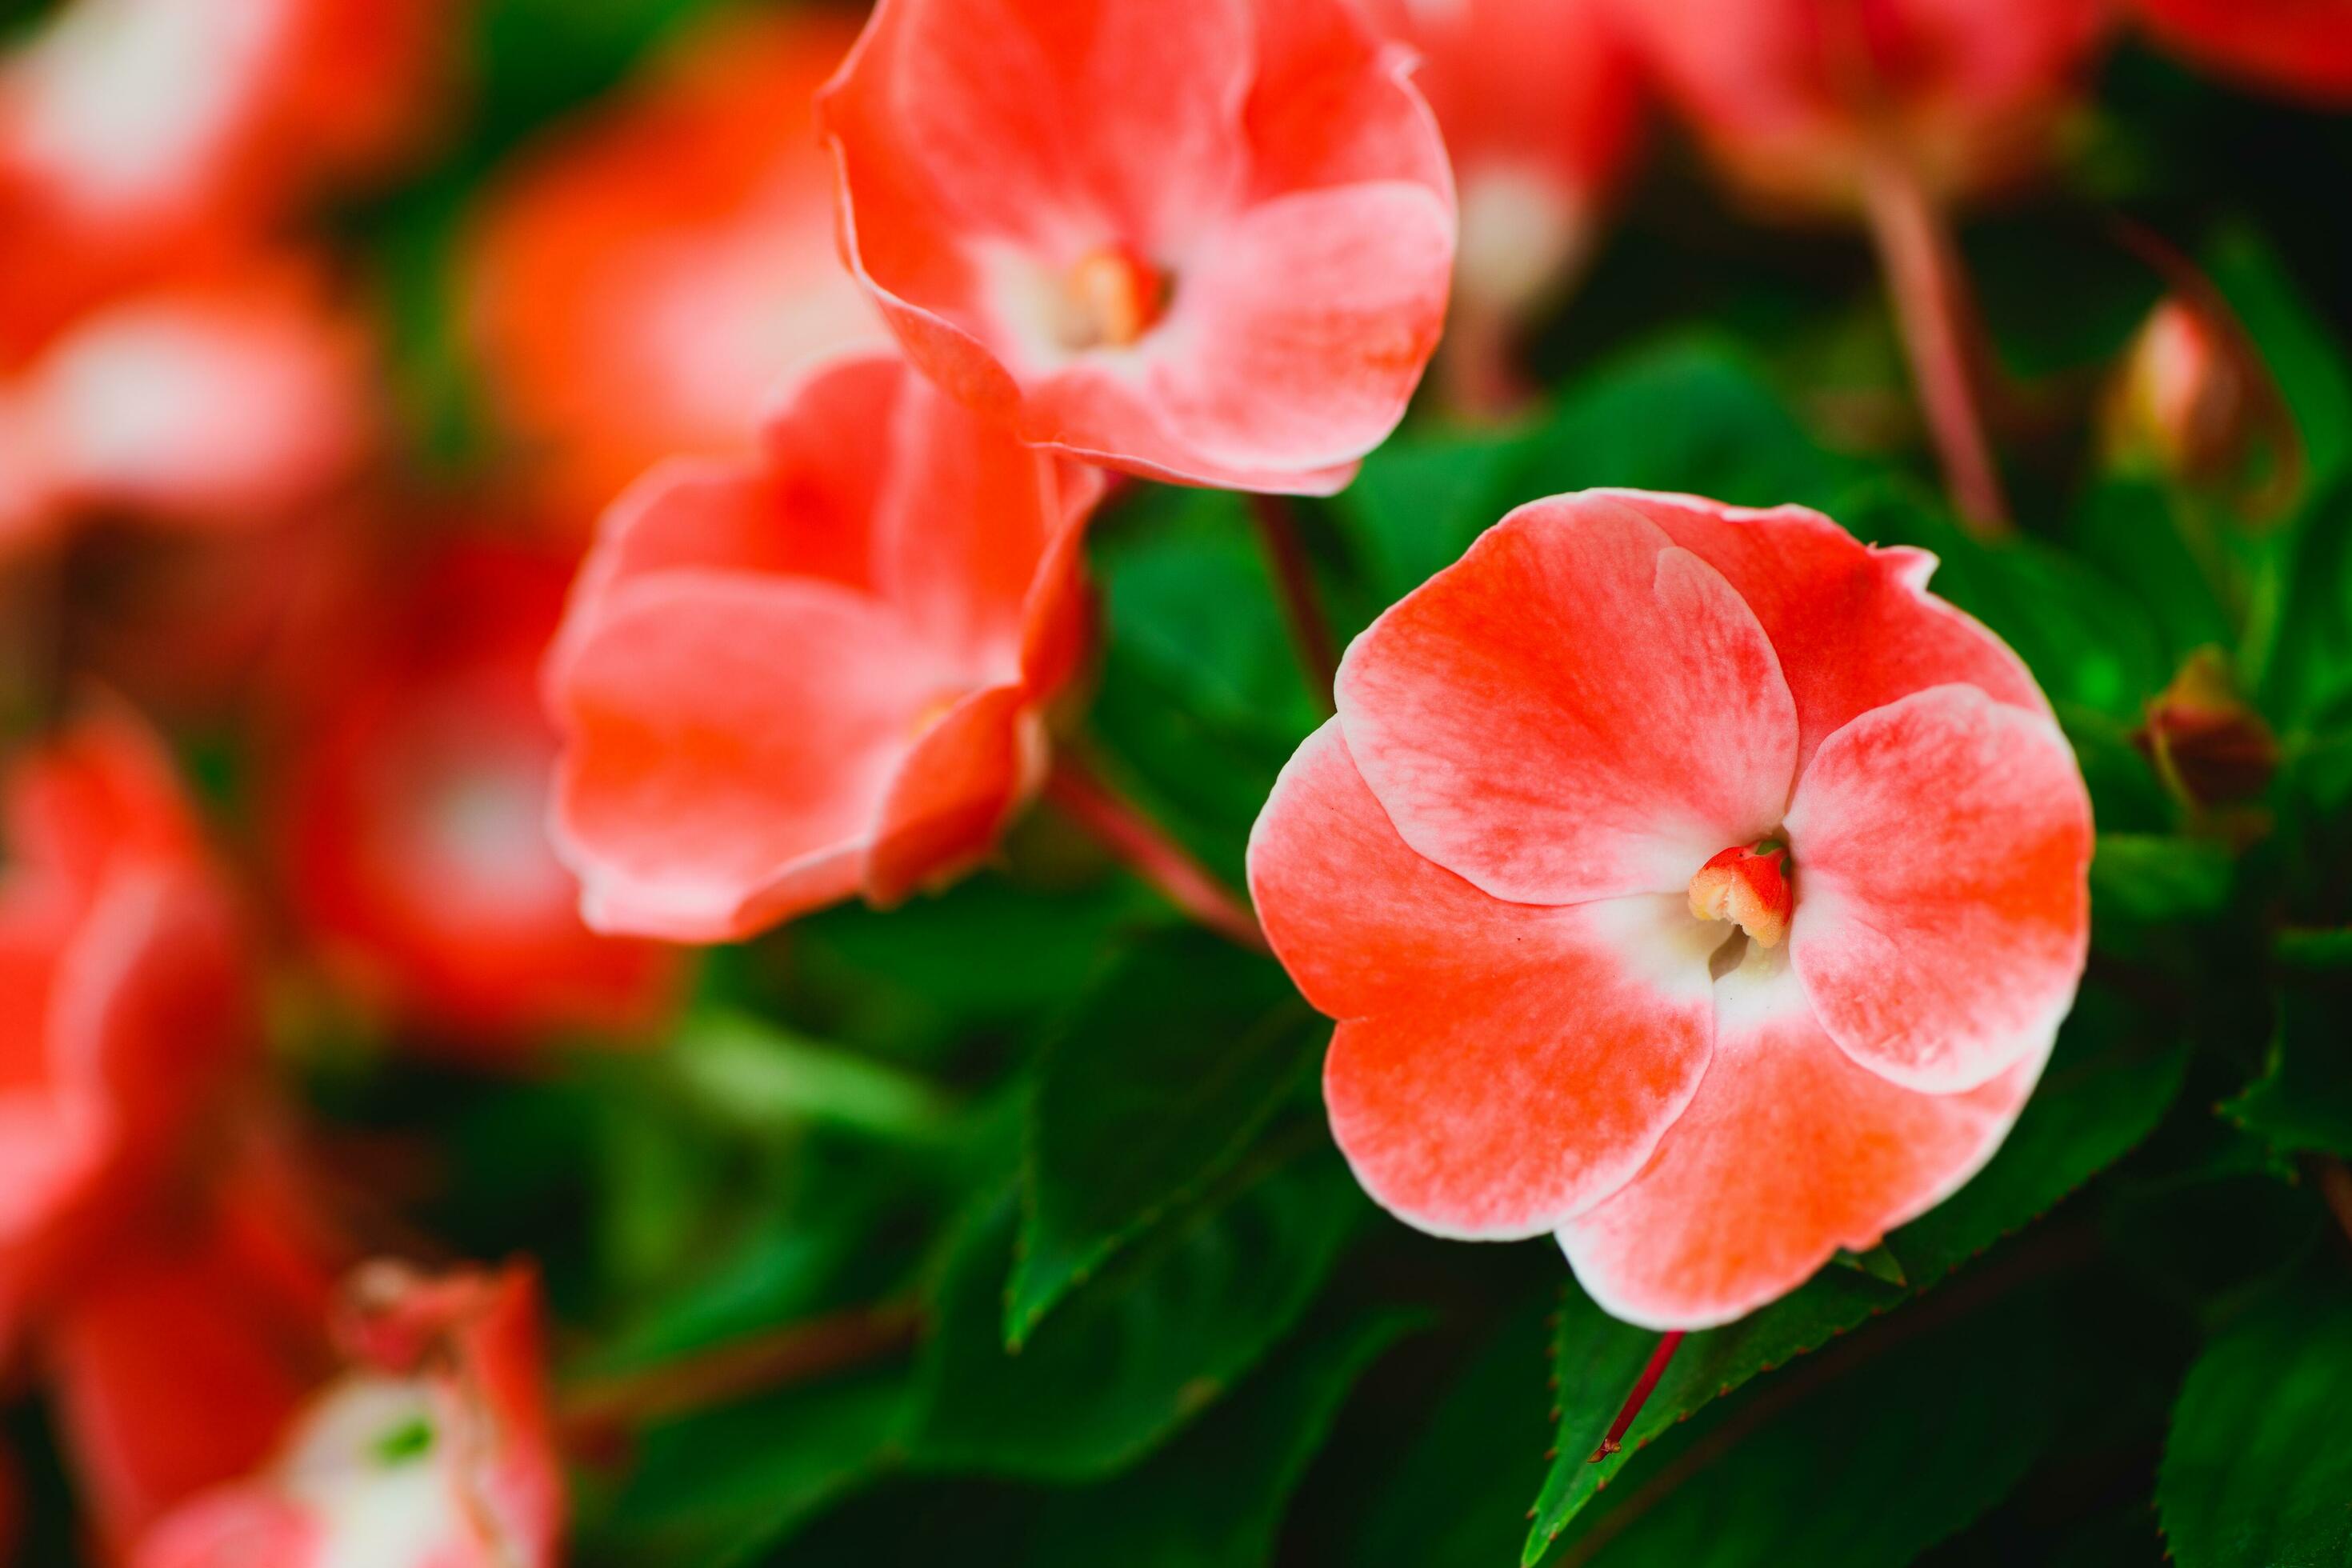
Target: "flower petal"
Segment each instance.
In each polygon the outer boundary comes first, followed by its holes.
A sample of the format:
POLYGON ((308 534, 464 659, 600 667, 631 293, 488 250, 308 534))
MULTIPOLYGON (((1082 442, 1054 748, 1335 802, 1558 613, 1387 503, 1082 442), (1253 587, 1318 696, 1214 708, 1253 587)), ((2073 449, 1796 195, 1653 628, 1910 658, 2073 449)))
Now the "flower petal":
POLYGON ((1937 1093, 1969 1089, 2046 1049, 2073 1000, 2087 955, 2091 807, 2070 746, 2051 721, 1994 701, 1971 687, 1937 687, 1864 714, 1825 740, 1800 784, 1787 823, 1797 881, 1790 954, 1824 1027, 1853 1059, 1901 1085, 1937 1093))
POLYGON ((824 583, 677 572, 634 584, 611 595, 551 676, 556 719, 568 742, 558 770, 552 828, 559 853, 583 879, 583 913, 597 928, 691 941, 734 940, 780 918, 845 896, 857 888, 863 841, 926 710, 955 678, 874 601, 824 583))
POLYGON ((1286 467, 1343 467, 1383 440, 1399 420, 1441 331, 1454 248, 1454 217, 1449 205, 1427 185, 1392 181, 1297 193, 1258 205, 1230 225, 1178 282, 1174 302, 1154 342, 1150 384, 1175 441, 1198 455, 1177 461, 1244 470, 1286 467))
POLYGON ((1773 644, 1796 706, 1800 727, 1800 771, 1827 736, 1859 714, 1931 686, 1958 683, 1976 686, 1996 700, 2048 717, 2049 705, 2021 659, 1976 619, 1926 591, 1936 560, 1923 550, 1866 547, 1830 519, 1805 507, 1786 506, 1762 510, 1727 506, 1704 498, 1624 491, 1612 492, 1723 574, 1751 607, 1773 644))
POLYGON ((1713 854, 1776 827, 1787 805, 1797 738, 1795 712, 1770 645, 1753 615, 1721 576, 1614 496, 1590 492, 1523 506, 1485 534, 1464 557, 1384 614, 1347 651, 1336 692, 1349 752, 1407 844, 1497 898, 1555 904, 1634 892, 1677 893, 1713 854))
POLYGON ((1608 1313, 1658 1331, 1706 1328, 1733 1321, 1800 1286, 1839 1248, 1867 1250, 1888 1230, 1940 1202, 1982 1166, 2000 1143, 2041 1073, 2049 1042, 1987 1083, 1958 1095, 1927 1095, 1902 1088, 1850 1060, 1819 1026, 1784 963, 1749 963, 1718 982, 1714 1058, 1696 1096, 1640 1173, 1621 1191, 1560 1226, 1558 1237, 1582 1287, 1608 1313))
POLYGON ((1045 742, 1019 687, 1004 686, 974 692, 956 704, 918 741, 892 781, 883 803, 865 872, 866 894, 874 904, 887 907, 919 889, 966 868, 988 852, 1003 823, 1042 775, 1045 742))
POLYGON ((1533 1236, 1615 1188, 1635 1172, 1696 1089, 1708 1056, 1707 928, 1689 919, 1677 899, 1627 898, 1559 909, 1500 902, 1423 858, 1405 846, 1356 770, 1336 720, 1311 736, 1286 768, 1251 837, 1251 891, 1274 948, 1312 1004, 1340 1019, 1325 1068, 1325 1091, 1335 1135, 1369 1194, 1408 1223, 1443 1236, 1489 1237, 1533 1236))

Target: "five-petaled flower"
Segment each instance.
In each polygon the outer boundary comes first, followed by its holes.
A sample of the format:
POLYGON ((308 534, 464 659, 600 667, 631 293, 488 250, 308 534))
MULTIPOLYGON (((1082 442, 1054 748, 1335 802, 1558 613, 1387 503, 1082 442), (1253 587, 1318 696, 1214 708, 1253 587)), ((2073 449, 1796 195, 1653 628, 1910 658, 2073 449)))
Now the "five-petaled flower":
POLYGON ((1310 1001, 1339 1020, 1324 1079, 1333 1131, 1368 1191, 1409 1223, 1447 1237, 1503 1239, 1555 1231, 1586 1289, 1620 1318, 1664 1329, 1723 1323, 1796 1287, 1839 1247, 1865 1248, 1960 1185, 2000 1144, 2042 1069, 2086 960, 2090 806, 2072 754, 2025 668, 1985 629, 1923 590, 1932 559, 1911 550, 1869 550, 1811 510, 1748 511, 1685 497, 1593 490, 1523 506, 1358 637, 1342 664, 1334 718, 1290 762, 1252 836, 1250 881, 1271 941, 1310 1001))
POLYGON ((2037 169, 2105 36, 2107 7, 2100 0, 1614 0, 1618 16, 1716 162, 1754 196, 1810 208, 1855 206, 1876 159, 1896 157, 1930 190, 1946 196, 1966 195, 2014 180, 2037 169))
POLYGON ((837 161, 843 249, 914 363, 959 397, 1036 444, 1151 477, 1265 491, 1335 491, 1398 421, 1439 335, 1454 244, 1454 207, 1444 151, 1427 107, 1406 80, 1407 56, 1375 37, 1344 0, 1206 0, 1175 8, 1113 0, 882 0, 850 59, 819 100, 820 120, 837 161))
POLYGON ((1098 472, 1026 447, 939 392, 894 356, 864 354, 819 368, 785 393, 757 460, 665 465, 616 502, 582 573, 546 668, 548 699, 564 739, 552 817, 557 851, 583 880, 584 914, 596 928, 688 941, 725 941, 856 892, 887 905, 984 856, 1009 816, 1040 785, 1046 755, 1044 709, 1076 672, 1090 642, 1092 608, 1080 567, 1081 525, 1102 489, 1098 472))

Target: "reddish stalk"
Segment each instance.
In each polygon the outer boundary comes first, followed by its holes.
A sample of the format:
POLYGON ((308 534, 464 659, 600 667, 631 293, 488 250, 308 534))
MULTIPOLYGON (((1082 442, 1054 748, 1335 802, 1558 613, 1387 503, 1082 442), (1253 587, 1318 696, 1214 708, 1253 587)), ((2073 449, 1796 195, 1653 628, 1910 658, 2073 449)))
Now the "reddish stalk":
POLYGON ((1622 1449, 1622 1439, 1656 1385, 1685 1337, 1685 1331, 1664 1332, 1609 1429, 1587 1462, 1597 1463, 1622 1449))
POLYGON ((582 1381, 565 1390, 560 1403, 560 1422, 572 1446, 589 1454, 607 1450, 635 1428, 660 1420, 720 1405, 852 1369, 901 1351, 913 1343, 920 1328, 920 1316, 910 1304, 856 1309, 792 1324, 641 1371, 582 1381))
POLYGON ((1890 153, 1873 160, 1864 177, 1864 205, 1923 414, 1937 448, 1948 492, 1963 523, 1982 539, 2009 533, 2011 520, 1978 405, 1976 382, 1980 338, 1966 272, 1942 213, 1916 174, 1900 157, 1890 153))
POLYGON ((2314 1157, 2307 1164, 2315 1184, 2335 1219, 2348 1239, 2352 1239, 2352 1173, 2341 1160, 2329 1157, 2314 1157))
POLYGON ((1253 910, 1148 816, 1115 791, 1066 748, 1059 752, 1044 787, 1044 796, 1192 920, 1243 946, 1260 952, 1271 951, 1253 910))
POLYGON ((1326 713, 1332 710, 1339 657, 1333 637, 1321 607, 1309 562, 1299 536, 1291 503, 1286 497, 1255 493, 1248 500, 1296 649, 1310 689, 1326 713))

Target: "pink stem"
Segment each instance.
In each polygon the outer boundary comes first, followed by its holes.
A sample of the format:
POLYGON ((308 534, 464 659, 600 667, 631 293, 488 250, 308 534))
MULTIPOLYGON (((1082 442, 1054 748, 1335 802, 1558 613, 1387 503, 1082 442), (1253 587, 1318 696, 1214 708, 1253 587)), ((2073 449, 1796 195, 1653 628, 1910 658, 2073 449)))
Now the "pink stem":
POLYGON ((1252 512, 1275 580, 1288 626, 1309 687, 1326 712, 1330 712, 1339 663, 1335 642, 1320 605, 1309 562, 1300 540, 1290 503, 1285 497, 1255 493, 1249 498, 1252 512))
POLYGON ((1270 951, 1262 929, 1251 910, 1136 806, 1118 794, 1066 749, 1059 752, 1044 787, 1045 796, 1182 911, 1201 924, 1255 952, 1270 951))
POLYGON ((1685 1337, 1684 1330, 1664 1333, 1599 1446, 1590 1457, 1589 1462, 1597 1463, 1621 1450, 1623 1438, 1685 1337))
POLYGON ((2010 513, 1977 403, 1973 372, 1974 314, 1968 278, 1942 214, 1911 166, 1890 153, 1873 160, 1865 177, 1864 204, 1922 409, 1939 456, 1948 492, 1963 523, 1980 538, 1999 537, 2011 531, 2010 513))

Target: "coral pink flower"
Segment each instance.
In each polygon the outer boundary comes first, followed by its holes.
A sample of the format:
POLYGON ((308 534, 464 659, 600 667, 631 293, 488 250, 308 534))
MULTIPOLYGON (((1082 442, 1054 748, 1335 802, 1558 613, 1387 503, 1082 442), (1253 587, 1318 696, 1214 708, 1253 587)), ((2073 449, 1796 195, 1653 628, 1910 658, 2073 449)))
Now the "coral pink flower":
POLYGON ((1617 16, 1648 57, 1656 77, 1717 162, 1748 191, 1765 199, 1812 207, 1852 208, 1876 157, 1901 156, 1928 188, 1948 197, 1989 188, 2031 173, 2040 164, 2105 35, 2105 0, 1616 0, 1617 16))
POLYGON ((195 826, 156 741, 127 716, 111 713, 86 720, 17 759, 5 782, 10 859, 0 881, 0 1342, 67 1261, 95 1247, 101 1224, 175 1158, 177 1132, 252 1043, 252 1000, 236 907, 202 851, 195 826))
POLYGON ((787 369, 818 354, 888 339, 835 247, 831 164, 815 139, 812 97, 854 41, 852 26, 824 12, 734 16, 690 33, 634 95, 546 141, 492 194, 471 256, 468 315, 479 358, 506 423, 538 452, 559 498, 591 513, 658 458, 675 455, 732 455, 751 449, 766 395, 787 369))
POLYGON ((68 0, 0 65, 0 232, 57 236, 105 258, 182 244, 225 225, 249 230, 268 222, 318 177, 370 169, 400 151, 422 125, 447 51, 446 0, 68 0))
POLYGON ((2340 0, 2130 0, 2130 6, 2165 47, 2225 76, 2326 108, 2352 105, 2352 20, 2340 0))
POLYGON ((1395 426, 1437 340, 1454 247, 1454 215, 1444 150, 1425 105, 1405 79, 1408 57, 1375 38, 1342 0, 1213 0, 1183 6, 1019 0, 882 0, 848 64, 819 99, 820 118, 839 164, 844 250, 912 359, 954 395, 1036 444, 1155 478, 1253 489, 1327 493, 1395 426))
POLYGON ((194 280, 114 300, 73 321, 13 370, 0 359, 0 552, 100 508, 201 528, 236 526, 282 514, 346 473, 364 446, 373 418, 364 353, 352 326, 326 307, 308 279, 279 268, 194 280))
POLYGON ((196 1496, 144 1533, 129 1560, 133 1568, 322 1568, 360 1560, 394 1568, 551 1568, 559 1560, 566 1502, 547 1395, 536 1279, 526 1268, 427 1279, 383 1264, 357 1276, 362 1312, 345 1333, 352 1367, 315 1394, 282 1436, 274 1458, 247 1480, 196 1496))
POLYGON ((1580 268, 1593 245, 1604 209, 1638 152, 1643 95, 1639 63, 1619 34, 1605 0, 1378 0, 1367 8, 1378 23, 1420 56, 1413 78, 1437 116, 1450 156, 1461 214, 1447 353, 1466 334, 1505 331, 1580 268))
POLYGON ((1922 590, 1932 560, 1912 550, 1867 550, 1812 511, 1745 511, 1691 498, 1594 490, 1524 506, 1360 636, 1343 662, 1332 720, 1290 762, 1252 836, 1250 881, 1271 942, 1311 1002, 1339 1020, 1324 1078, 1334 1132, 1369 1192, 1404 1220, 1445 1237, 1501 1239, 1554 1230, 1594 1300, 1631 1322, 1686 1329, 1727 1321, 1795 1287, 1839 1247, 1861 1248, 1953 1191, 1993 1152, 2036 1080, 2086 958, 2090 809, 2072 755, 2023 666, 1984 629, 1922 590))
POLYGON ((1089 642, 1091 603, 1081 576, 1080 528, 1102 487, 1099 474, 1018 445, 888 356, 860 356, 819 370, 790 390, 768 426, 765 451, 755 462, 665 466, 616 502, 581 576, 546 671, 549 700, 565 740, 552 822, 559 853, 582 879, 586 917, 594 927, 693 941, 725 941, 856 892, 886 905, 962 869, 986 852, 1007 818, 1043 781, 1045 706, 1074 674, 1089 642))
POLYGON ((543 826, 558 743, 538 700, 538 666, 561 616, 572 564, 562 556, 476 542, 446 547, 404 574, 375 572, 323 632, 336 646, 288 702, 278 743, 283 761, 269 815, 295 910, 305 932, 355 989, 469 1053, 528 1044, 548 1028, 640 1031, 660 1017, 676 987, 677 953, 656 944, 596 935, 581 923, 574 881, 557 860, 543 826))

